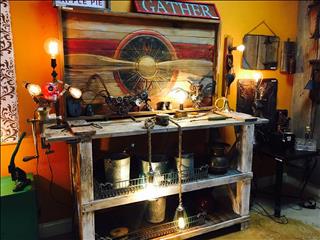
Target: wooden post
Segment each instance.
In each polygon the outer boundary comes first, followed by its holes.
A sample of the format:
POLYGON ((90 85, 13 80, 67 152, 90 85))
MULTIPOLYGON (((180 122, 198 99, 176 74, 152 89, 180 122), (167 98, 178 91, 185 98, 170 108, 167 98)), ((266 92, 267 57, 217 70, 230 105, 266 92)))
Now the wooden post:
POLYGON ((83 212, 83 205, 88 203, 94 200, 93 177, 93 165, 92 142, 92 138, 91 138, 94 133, 89 129, 87 132, 84 131, 79 134, 81 140, 78 144, 74 143, 69 145, 69 153, 71 164, 70 166, 72 183, 74 192, 76 196, 77 208, 78 227, 79 233, 79 239, 85 240, 90 239, 95 239, 94 212, 83 212))
POLYGON ((91 138, 85 138, 85 141, 79 142, 80 158, 80 193, 81 197, 80 201, 81 205, 80 207, 81 211, 80 224, 80 239, 84 240, 91 239, 95 239, 94 215, 94 212, 85 212, 87 213, 82 212, 82 205, 91 201, 94 200, 93 177, 93 163, 92 146, 92 142, 91 138))
MULTIPOLYGON (((238 161, 238 165, 237 169, 242 172, 252 172, 252 157, 253 153, 254 131, 254 124, 251 125, 245 125, 241 126, 240 149, 240 155, 238 161)), ((240 215, 245 216, 249 214, 250 194, 251 183, 251 179, 247 179, 237 183, 236 197, 237 207, 234 211, 240 215)), ((246 222, 241 224, 241 230, 248 228, 248 222, 246 222)))
POLYGON ((74 219, 78 219, 78 222, 73 223, 78 231, 79 233, 80 231, 80 220, 81 216, 80 207, 81 206, 80 201, 81 198, 80 193, 80 180, 79 176, 80 172, 80 155, 79 151, 78 146, 77 144, 70 144, 68 145, 69 151, 69 159, 70 177, 72 193, 72 196, 73 204, 76 204, 76 211, 74 214, 74 219))

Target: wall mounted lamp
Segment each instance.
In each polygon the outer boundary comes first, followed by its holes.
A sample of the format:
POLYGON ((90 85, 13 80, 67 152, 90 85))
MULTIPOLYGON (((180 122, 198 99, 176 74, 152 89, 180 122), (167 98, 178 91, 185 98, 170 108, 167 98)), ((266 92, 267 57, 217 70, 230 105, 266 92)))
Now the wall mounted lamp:
POLYGON ((222 92, 222 97, 217 99, 215 103, 215 108, 219 111, 226 112, 230 112, 229 102, 228 101, 227 97, 230 87, 236 76, 235 77, 233 62, 233 51, 237 51, 242 52, 246 49, 244 45, 233 46, 232 42, 232 38, 228 36, 228 37, 225 38, 225 42, 224 55, 225 56, 223 73, 224 79, 223 87, 222 92))

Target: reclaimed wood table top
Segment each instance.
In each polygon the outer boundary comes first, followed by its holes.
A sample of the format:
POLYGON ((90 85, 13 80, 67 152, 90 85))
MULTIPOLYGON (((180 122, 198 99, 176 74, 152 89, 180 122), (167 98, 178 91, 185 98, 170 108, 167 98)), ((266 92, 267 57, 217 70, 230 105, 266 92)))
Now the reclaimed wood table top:
MULTIPOLYGON (((146 134, 147 130, 144 126, 144 120, 148 118, 137 118, 137 121, 133 121, 132 119, 112 120, 108 121, 99 121, 91 122, 95 124, 85 127, 88 131, 95 132, 92 136, 93 139, 104 138, 138 135, 146 134), (100 126, 99 129, 96 125, 100 126)), ((181 125, 183 130, 192 130, 214 128, 230 126, 250 125, 255 124, 263 124, 268 123, 268 119, 259 118, 255 121, 250 121, 248 122, 240 120, 236 120, 232 118, 228 118, 224 120, 209 120, 207 119, 216 115, 212 113, 213 114, 208 114, 204 117, 193 119, 194 118, 178 119, 172 119, 181 125)), ((70 131, 65 129, 51 129, 46 126, 44 132, 44 136, 46 140, 50 142, 65 141, 73 140, 79 137, 75 135, 70 131)), ((155 125, 151 132, 156 133, 175 132, 179 130, 174 123, 170 122, 168 126, 163 126, 155 125)))

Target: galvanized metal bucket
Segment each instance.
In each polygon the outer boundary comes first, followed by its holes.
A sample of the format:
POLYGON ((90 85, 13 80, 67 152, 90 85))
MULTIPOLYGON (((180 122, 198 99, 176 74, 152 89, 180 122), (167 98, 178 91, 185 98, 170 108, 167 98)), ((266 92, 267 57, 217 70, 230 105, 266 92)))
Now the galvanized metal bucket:
MULTIPOLYGON (((168 161, 166 157, 166 155, 159 154, 155 154, 153 155, 152 156, 152 163, 151 161, 152 170, 156 173, 162 174, 167 172, 168 168, 168 161)), ((142 159, 144 160, 141 160, 142 173, 146 175, 149 171, 149 164, 148 160, 142 159)))
MULTIPOLYGON (((146 211, 146 220, 151 223, 158 223, 163 222, 165 218, 166 204, 166 197, 162 197, 157 199, 149 201, 148 204, 146 211)), ((152 161, 151 163, 152 169, 155 173, 159 174, 163 174, 167 172, 168 170, 168 161, 166 155, 159 154, 155 154, 153 155, 152 156, 152 161)), ((146 160, 141 160, 141 164, 142 172, 143 174, 147 174, 149 171, 149 162, 146 160)))
POLYGON ((158 223, 163 222, 165 218, 166 204, 166 198, 164 197, 162 197, 157 199, 149 201, 148 204, 146 214, 146 220, 151 223, 158 223))
POLYGON ((104 159, 105 177, 107 182, 109 182, 113 184, 113 188, 116 189, 128 187, 130 182, 129 183, 130 175, 130 157, 128 154, 122 153, 113 153, 115 154, 111 154, 108 158, 104 159))
MULTIPOLYGON (((182 164, 181 168, 182 172, 182 179, 187 179, 193 176, 194 172, 194 154, 192 153, 185 153, 187 154, 182 154, 181 158, 182 164)), ((177 157, 175 157, 177 170, 179 169, 179 158, 177 157)))

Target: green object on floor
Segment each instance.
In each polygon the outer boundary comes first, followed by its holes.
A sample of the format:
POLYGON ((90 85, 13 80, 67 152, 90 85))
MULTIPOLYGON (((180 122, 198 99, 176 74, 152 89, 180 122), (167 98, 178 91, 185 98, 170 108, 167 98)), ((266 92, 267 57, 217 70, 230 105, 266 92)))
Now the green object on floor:
POLYGON ((27 174, 27 178, 31 179, 31 185, 27 186, 23 191, 17 192, 12 192, 15 187, 15 183, 10 176, 1 177, 1 206, 1 235, 0 240, 16 240, 20 239, 27 240, 33 240, 38 239, 38 232, 37 211, 35 189, 33 185, 33 174, 27 174))

